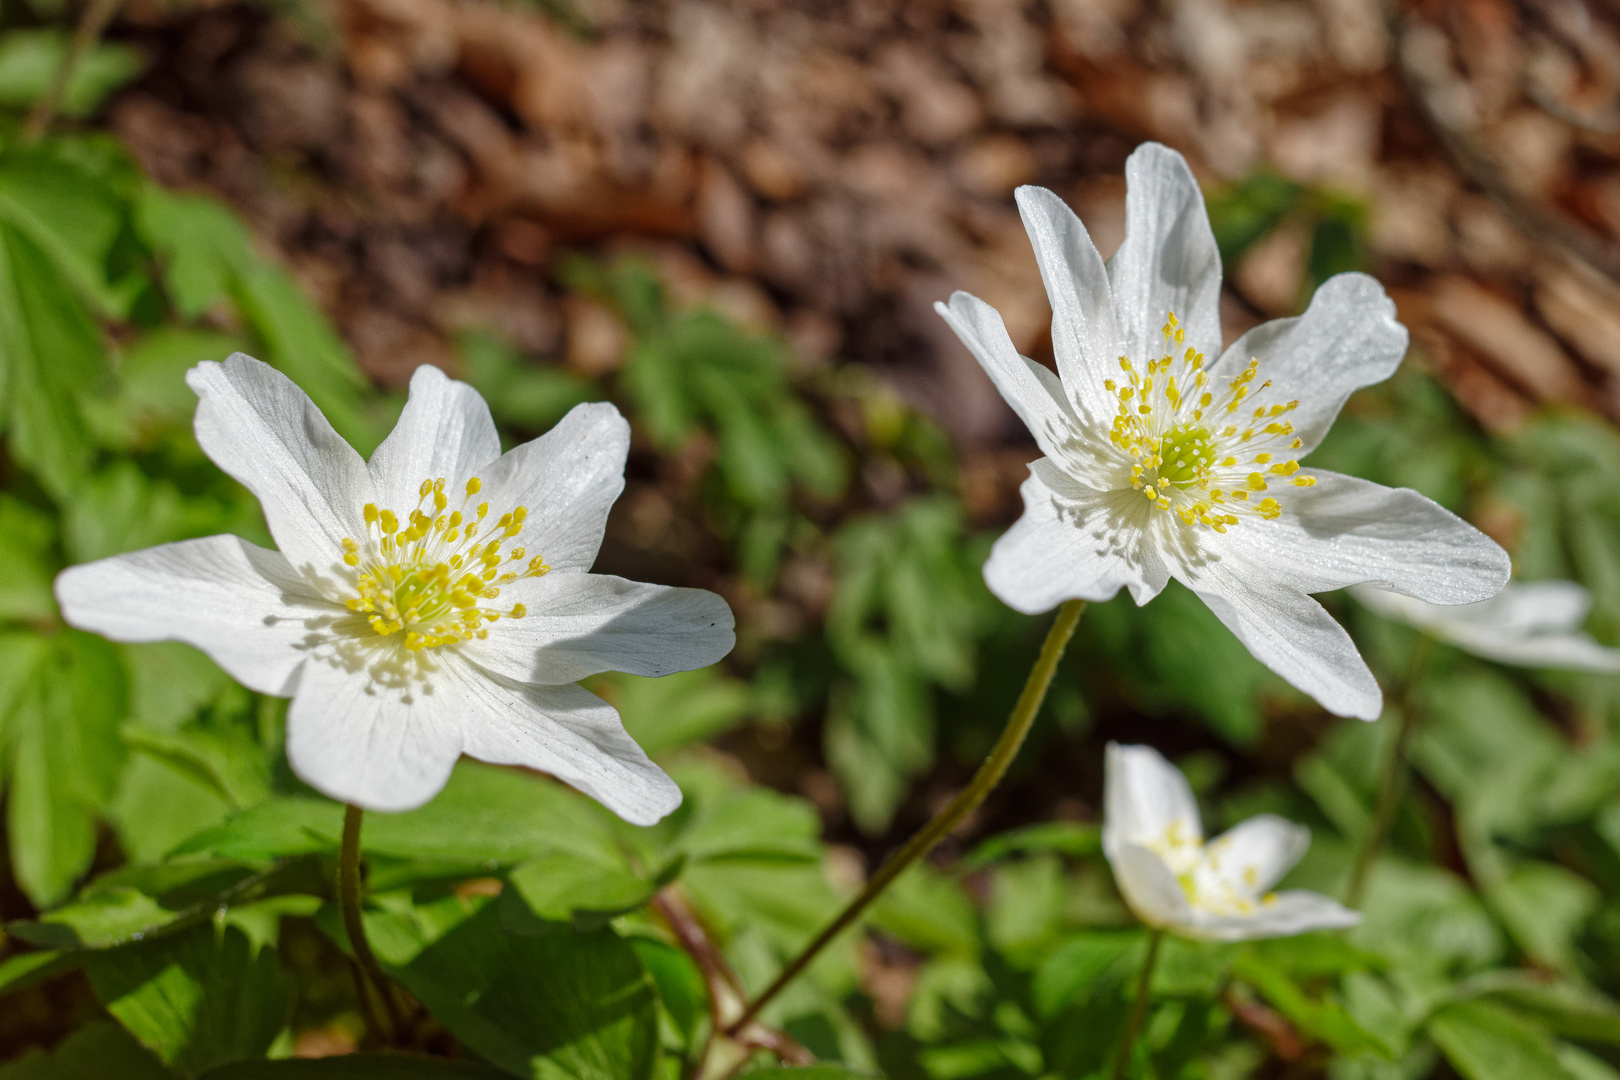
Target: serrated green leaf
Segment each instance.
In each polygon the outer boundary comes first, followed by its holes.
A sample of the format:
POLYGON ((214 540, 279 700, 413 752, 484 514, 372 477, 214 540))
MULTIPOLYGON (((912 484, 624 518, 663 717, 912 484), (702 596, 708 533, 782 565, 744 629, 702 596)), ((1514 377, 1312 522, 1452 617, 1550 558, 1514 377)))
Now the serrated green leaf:
POLYGON ((288 1019, 293 990, 272 949, 254 952, 247 937, 237 930, 204 924, 183 932, 91 954, 85 965, 93 988, 110 1013, 147 1048, 184 1077, 195 1077, 219 1064, 262 1056, 288 1019))
POLYGON ((0 219, 0 364, 12 455, 38 477, 52 494, 60 499, 77 489, 88 469, 92 444, 74 399, 84 388, 96 386, 105 371, 99 330, 70 287, 34 240, 11 224, 0 219))
POLYGON ((395 970, 396 976, 456 1037, 482 1057, 512 1074, 543 1080, 651 1080, 656 1066, 658 1030, 654 986, 630 945, 606 928, 583 934, 556 923, 541 933, 514 935, 502 930, 496 905, 489 904, 424 947, 411 961, 395 970))
POLYGON ((67 894, 74 880, 87 869, 95 851, 94 821, 100 809, 111 799, 127 753, 116 733, 125 709, 123 672, 111 644, 90 635, 69 630, 55 638, 9 723, 13 740, 7 824, 16 880, 37 906, 48 907, 67 894))
POLYGON ((530 910, 541 919, 556 922, 572 922, 577 926, 603 925, 609 918, 640 908, 654 895, 658 886, 634 873, 627 865, 584 860, 568 853, 552 853, 529 861, 512 870, 508 879, 530 910))
POLYGON ((1455 1069, 1467 1080, 1573 1080, 1560 1062, 1555 1048, 1551 1041, 1509 1009, 1483 1001, 1468 1001, 1445 1006, 1429 1019, 1427 1030, 1455 1069))
POLYGON ((102 1021, 89 1024, 75 1031, 51 1052, 34 1049, 8 1064, 0 1064, 0 1080, 104 1080, 115 1075, 120 1080, 174 1080, 174 1075, 118 1026, 102 1021))

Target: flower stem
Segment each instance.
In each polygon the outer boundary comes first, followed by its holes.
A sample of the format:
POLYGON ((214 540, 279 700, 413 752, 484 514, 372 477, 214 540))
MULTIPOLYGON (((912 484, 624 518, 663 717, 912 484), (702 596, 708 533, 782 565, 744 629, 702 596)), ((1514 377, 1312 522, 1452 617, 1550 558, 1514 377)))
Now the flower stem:
POLYGON ((1411 738, 1417 726, 1419 715, 1417 690, 1433 649, 1433 638, 1421 633, 1414 647, 1402 685, 1395 731, 1382 763, 1373 817, 1351 873, 1345 896, 1347 906, 1357 907, 1362 901, 1372 866, 1388 838, 1407 782, 1406 757, 1411 738))
POLYGON ((54 71, 45 91, 28 116, 23 131, 25 141, 34 142, 44 135, 55 118, 74 74, 84 58, 95 44, 122 5, 123 0, 92 0, 75 29, 67 51, 54 71))
POLYGON ((1146 1017, 1150 996, 1152 978, 1165 932, 1161 929, 1155 928, 1150 931, 1147 953, 1138 977, 1130 1013, 1121 1036, 1110 1073, 1111 1080, 1121 1080, 1127 1073, 1135 1044, 1146 1017))
POLYGON ((345 815, 339 862, 339 899, 344 926, 358 966, 357 993, 369 1028, 384 1041, 390 1041, 402 1028, 402 1018, 390 990, 390 985, 366 939, 361 912, 362 877, 360 862, 360 838, 363 810, 356 805, 347 805, 345 815), (387 1031, 383 1031, 374 1012, 367 985, 381 1000, 388 1017, 387 1031))
POLYGON ((909 866, 927 854, 988 796, 1004 775, 1021 746, 1043 702, 1059 662, 1084 609, 1085 600, 1071 600, 1062 604, 1000 738, 967 786, 920 831, 884 863, 859 894, 781 973, 771 985, 750 1003, 741 1016, 728 1027, 728 1035, 737 1035, 846 928, 909 866))

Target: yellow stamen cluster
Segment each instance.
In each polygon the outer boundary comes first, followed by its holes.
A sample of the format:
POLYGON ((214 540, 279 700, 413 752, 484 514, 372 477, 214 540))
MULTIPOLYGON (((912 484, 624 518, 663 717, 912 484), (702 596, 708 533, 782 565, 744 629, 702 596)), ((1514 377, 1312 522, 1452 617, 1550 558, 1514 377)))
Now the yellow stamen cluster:
POLYGON ((1141 373, 1128 357, 1120 357, 1121 380, 1105 379, 1105 389, 1119 401, 1109 439, 1132 457, 1130 483, 1157 509, 1174 512, 1186 525, 1200 525, 1222 532, 1248 514, 1275 520, 1283 509, 1275 495, 1260 495, 1276 484, 1313 487, 1316 478, 1299 474, 1299 463, 1287 454, 1303 446, 1287 416, 1300 402, 1252 404, 1251 397, 1262 397, 1272 384, 1269 380, 1255 385, 1260 361, 1255 359, 1221 388, 1204 369, 1205 355, 1185 344, 1186 332, 1172 311, 1162 329, 1167 353, 1147 361, 1141 373))
POLYGON ((1256 896, 1260 882, 1256 865, 1243 865, 1238 876, 1241 887, 1222 871, 1222 861, 1229 856, 1230 838, 1222 837, 1206 845, 1181 819, 1172 821, 1159 836, 1150 838, 1145 845, 1163 860, 1173 873, 1191 907, 1202 912, 1219 916, 1241 916, 1254 914, 1258 909, 1275 903, 1275 893, 1256 896))
POLYGON ((418 502, 403 525, 394 511, 366 503, 363 512, 368 531, 364 542, 342 539, 344 564, 359 569, 357 596, 346 601, 349 610, 365 615, 374 633, 385 637, 403 631, 405 647, 413 651, 488 637, 488 625, 505 618, 522 619, 527 613, 522 603, 505 610, 481 605, 481 601, 499 598, 501 586, 521 578, 542 576, 550 570, 540 555, 530 558, 520 545, 504 551, 504 545, 521 533, 528 511, 520 505, 487 526, 489 503, 470 504, 483 485, 477 477, 468 480, 460 508, 449 512, 444 478, 421 482, 418 502))

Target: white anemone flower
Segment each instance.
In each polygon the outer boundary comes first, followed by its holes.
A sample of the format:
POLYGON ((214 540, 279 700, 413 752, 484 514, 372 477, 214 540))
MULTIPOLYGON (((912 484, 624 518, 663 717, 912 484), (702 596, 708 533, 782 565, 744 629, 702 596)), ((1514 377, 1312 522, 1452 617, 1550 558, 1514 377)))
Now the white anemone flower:
POLYGON ((287 714, 287 754, 297 775, 332 798, 373 810, 400 811, 425 803, 441 789, 459 755, 546 771, 594 797, 632 823, 653 823, 679 805, 681 792, 626 733, 614 708, 576 683, 608 669, 654 677, 715 663, 734 646, 733 617, 724 600, 708 591, 644 584, 590 572, 611 506, 621 492, 630 437, 627 422, 610 403, 577 405, 552 431, 504 454, 485 402, 475 390, 427 365, 416 370, 401 420, 367 462, 343 440, 302 390, 271 366, 238 354, 192 368, 186 379, 200 399, 194 426, 203 451, 257 496, 279 552, 227 535, 177 542, 69 568, 57 578, 56 594, 68 623, 122 641, 178 640, 199 648, 250 690, 293 699, 287 714))
POLYGON ((1354 927, 1361 917, 1325 895, 1305 890, 1269 891, 1302 856, 1310 844, 1310 830, 1268 813, 1250 818, 1206 844, 1195 796, 1183 774, 1151 747, 1109 744, 1106 751, 1103 845, 1121 892, 1131 909, 1144 923, 1188 938, 1227 941, 1286 936, 1314 930, 1354 927))
POLYGON ((1042 453, 1022 487, 1025 514, 995 545, 983 572, 990 589, 1010 607, 1034 615, 1069 599, 1108 600, 1123 586, 1145 605, 1174 577, 1196 592, 1260 661, 1336 714, 1375 720, 1382 708, 1379 688, 1348 635, 1310 595, 1368 581, 1442 605, 1475 602, 1495 594, 1509 577, 1508 557, 1494 542, 1420 494, 1299 465, 1299 460, 1319 444, 1351 391, 1387 378, 1401 362, 1409 340, 1381 286, 1363 274, 1340 274, 1323 284, 1302 316, 1275 320, 1247 332, 1222 354, 1219 314, 1221 263, 1199 188, 1181 155, 1150 142, 1127 160, 1127 231, 1122 245, 1105 265, 1078 218, 1054 193, 1034 186, 1018 189, 1017 200, 1053 310, 1052 341, 1058 374, 1018 354, 996 310, 963 291, 937 307, 1032 433, 1042 453))
POLYGON ((1620 650, 1603 646, 1580 629, 1592 607, 1592 596, 1580 585, 1566 580, 1529 583, 1510 582, 1496 597, 1477 603, 1445 608, 1369 586, 1355 586, 1349 590, 1355 598, 1378 615, 1413 626, 1435 638, 1489 660, 1516 666, 1609 673, 1620 672, 1620 650))

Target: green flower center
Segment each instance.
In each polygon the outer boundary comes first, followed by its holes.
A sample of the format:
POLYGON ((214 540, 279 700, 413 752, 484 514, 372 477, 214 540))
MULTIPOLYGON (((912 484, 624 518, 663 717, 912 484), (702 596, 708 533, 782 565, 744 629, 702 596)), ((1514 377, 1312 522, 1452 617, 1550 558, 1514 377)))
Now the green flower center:
POLYGON ((1202 472, 1215 464, 1209 429, 1204 427, 1190 428, 1179 425, 1160 438, 1158 456, 1161 462, 1158 471, 1159 480, 1185 490, 1197 483, 1202 472))

